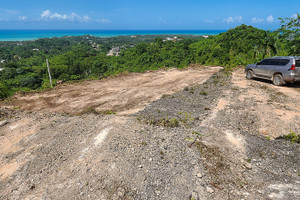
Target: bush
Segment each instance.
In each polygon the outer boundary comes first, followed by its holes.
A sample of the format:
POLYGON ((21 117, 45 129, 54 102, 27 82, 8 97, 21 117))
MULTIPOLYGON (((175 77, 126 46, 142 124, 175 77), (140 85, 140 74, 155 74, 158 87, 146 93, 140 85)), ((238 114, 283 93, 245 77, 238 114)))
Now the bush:
POLYGON ((20 86, 23 87, 28 87, 32 89, 36 89, 41 86, 40 85, 42 81, 38 75, 34 73, 28 73, 25 75, 23 75, 19 77, 20 81, 20 86))
POLYGON ((70 79, 70 76, 68 74, 64 73, 60 75, 58 79, 64 81, 66 81, 70 79))
POLYGON ((284 139, 290 141, 292 143, 300 143, 300 135, 298 135, 292 131, 289 131, 291 132, 287 135, 284 135, 277 138, 278 139, 284 139))
POLYGON ((0 99, 3 99, 9 97, 11 93, 9 89, 5 83, 1 82, 0 83, 0 99))
POLYGON ((80 80, 82 78, 80 76, 76 75, 71 75, 70 78, 70 80, 80 80))

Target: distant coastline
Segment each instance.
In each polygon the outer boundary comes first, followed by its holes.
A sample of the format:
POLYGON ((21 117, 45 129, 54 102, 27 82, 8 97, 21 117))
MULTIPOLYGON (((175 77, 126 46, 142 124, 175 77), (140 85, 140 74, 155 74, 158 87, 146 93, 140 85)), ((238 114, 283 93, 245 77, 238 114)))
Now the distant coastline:
POLYGON ((22 41, 35 40, 39 38, 51 38, 55 37, 74 36, 90 35, 98 37, 114 37, 118 36, 141 35, 216 35, 223 32, 226 32, 226 30, 0 30, 0 41, 22 41))

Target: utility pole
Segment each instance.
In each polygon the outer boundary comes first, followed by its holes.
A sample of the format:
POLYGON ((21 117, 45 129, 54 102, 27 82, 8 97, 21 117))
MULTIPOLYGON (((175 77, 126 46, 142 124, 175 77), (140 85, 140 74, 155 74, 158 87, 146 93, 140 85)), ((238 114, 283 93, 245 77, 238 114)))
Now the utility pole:
POLYGON ((50 84, 51 89, 52 87, 52 80, 50 70, 49 63, 48 59, 46 59, 47 67, 49 76, 50 84))

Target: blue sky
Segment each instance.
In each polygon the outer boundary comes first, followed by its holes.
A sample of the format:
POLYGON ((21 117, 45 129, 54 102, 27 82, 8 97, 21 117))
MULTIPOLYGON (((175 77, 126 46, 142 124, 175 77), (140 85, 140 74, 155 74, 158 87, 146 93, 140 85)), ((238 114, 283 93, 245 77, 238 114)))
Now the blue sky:
POLYGON ((150 30, 154 29, 167 30, 196 30, 207 29, 226 30, 242 24, 252 25, 256 27, 268 30, 273 30, 279 28, 279 17, 291 17, 295 14, 300 12, 300 0, 288 0, 284 1, 274 0, 253 0, 249 1, 237 0, 208 0, 204 1, 198 0, 150 0, 146 1, 140 0, 55 0, 48 1, 38 0, 1 0, 0 7, 0 29, 103 29, 108 30, 119 29, 125 29, 129 30, 138 29, 150 30))

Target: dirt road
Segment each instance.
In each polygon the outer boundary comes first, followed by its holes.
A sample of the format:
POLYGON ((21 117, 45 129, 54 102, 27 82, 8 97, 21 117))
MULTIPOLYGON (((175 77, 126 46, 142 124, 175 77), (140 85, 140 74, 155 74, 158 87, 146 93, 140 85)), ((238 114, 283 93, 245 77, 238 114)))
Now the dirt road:
POLYGON ((269 82, 258 80, 246 80, 242 70, 235 71, 232 76, 222 72, 218 72, 220 68, 198 68, 180 71, 176 70, 153 72, 123 76, 102 81, 88 82, 62 86, 54 90, 40 93, 15 96, 10 107, 20 106, 22 110, 8 109, 3 106, 0 110, 0 172, 0 199, 188 199, 300 199, 300 145, 274 138, 291 132, 300 133, 300 107, 294 103, 300 101, 299 85, 276 87, 269 82), (107 115, 91 113, 79 114, 90 108, 101 112, 114 110, 118 115, 107 115))

